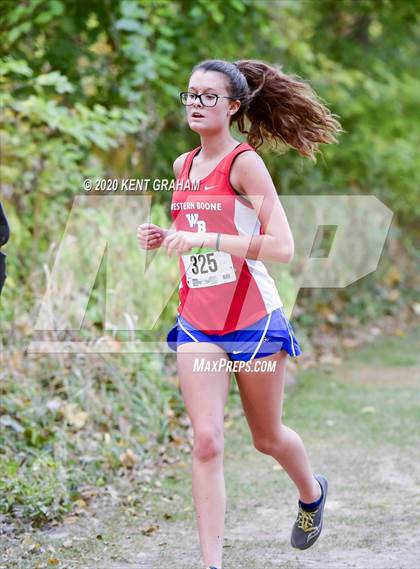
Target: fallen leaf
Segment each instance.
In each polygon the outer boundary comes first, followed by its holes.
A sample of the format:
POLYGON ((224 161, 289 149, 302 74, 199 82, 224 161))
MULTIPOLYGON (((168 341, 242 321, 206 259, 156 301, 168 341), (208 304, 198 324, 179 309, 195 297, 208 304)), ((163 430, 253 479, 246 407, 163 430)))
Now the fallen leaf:
POLYGON ((85 425, 88 415, 86 412, 80 410, 79 406, 74 403, 69 403, 64 406, 63 411, 64 416, 69 423, 77 429, 81 429, 85 425))
POLYGON ((33 539, 31 535, 28 534, 24 536, 22 540, 22 543, 24 546, 33 544, 33 539))
POLYGON ((173 442, 175 446, 179 447, 180 446, 185 442, 183 438, 173 434, 171 434, 170 437, 171 442, 173 442))
POLYGON ((320 363, 335 365, 339 365, 342 363, 342 359, 332 353, 327 353, 322 355, 319 359, 320 363))
POLYGON ((393 286, 401 281, 401 274, 399 270, 395 267, 392 267, 385 276, 384 281, 388 286, 393 286))
POLYGON ((360 409, 361 414, 362 413, 374 413, 376 412, 376 408, 372 406, 366 406, 360 409))
POLYGON ((387 295, 387 300, 391 302, 395 302, 399 299, 400 295, 400 293, 398 289, 393 289, 389 291, 387 295))
POLYGON ((346 348, 353 348, 358 346, 359 344, 360 346, 361 341, 359 338, 345 337, 343 337, 342 340, 342 345, 346 348))
POLYGON ((146 528, 142 529, 141 532, 144 535, 150 535, 152 534, 159 529, 159 525, 157 524, 154 525, 152 524, 146 528))
POLYGON ((78 522, 78 520, 77 516, 73 515, 68 515, 70 516, 65 517, 63 521, 67 524, 72 524, 78 522))
POLYGON ((123 466, 130 469, 134 467, 139 461, 138 457, 135 455, 131 449, 127 449, 126 451, 120 454, 120 461, 123 466))
POLYGON ((414 302, 411 306, 412 309, 414 313, 418 316, 420 315, 420 303, 418 302, 414 302))

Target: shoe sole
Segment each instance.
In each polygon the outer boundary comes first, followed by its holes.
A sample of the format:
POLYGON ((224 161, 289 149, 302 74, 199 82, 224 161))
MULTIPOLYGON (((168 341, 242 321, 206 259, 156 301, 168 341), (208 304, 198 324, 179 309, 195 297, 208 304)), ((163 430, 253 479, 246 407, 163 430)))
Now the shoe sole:
MULTIPOLYGON (((327 497, 328 489, 328 481, 324 476, 320 475, 315 475, 315 477, 321 485, 323 490, 323 500, 321 505, 324 509, 327 497)), ((320 529, 316 537, 308 544, 303 547, 298 546, 294 544, 292 540, 290 542, 292 546, 296 549, 305 550, 311 547, 316 542, 320 535, 322 530, 323 524, 323 514, 320 529)))

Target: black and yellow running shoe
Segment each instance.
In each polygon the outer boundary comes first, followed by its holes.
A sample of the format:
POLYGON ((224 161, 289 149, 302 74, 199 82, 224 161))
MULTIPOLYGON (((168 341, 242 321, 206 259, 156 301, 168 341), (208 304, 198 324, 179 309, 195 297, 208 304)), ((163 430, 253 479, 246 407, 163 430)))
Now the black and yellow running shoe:
POLYGON ((302 506, 302 502, 299 501, 299 509, 297 518, 292 529, 291 540, 291 545, 296 548, 301 549, 306 549, 312 546, 319 536, 321 532, 323 523, 323 512, 327 496, 328 486, 328 481, 323 475, 315 475, 322 489, 322 494, 319 505, 312 509, 306 508, 302 506))

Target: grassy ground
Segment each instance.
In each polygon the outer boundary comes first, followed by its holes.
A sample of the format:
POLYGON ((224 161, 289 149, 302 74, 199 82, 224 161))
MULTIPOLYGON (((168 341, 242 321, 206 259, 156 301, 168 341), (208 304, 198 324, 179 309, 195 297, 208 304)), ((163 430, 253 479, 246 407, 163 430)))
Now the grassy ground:
MULTIPOLYGON (((224 569, 351 569, 412 569, 417 566, 420 552, 418 527, 419 419, 418 415, 419 387, 418 334, 414 333, 407 336, 384 338, 349 354, 342 365, 301 372, 295 385, 287 386, 283 421, 298 432, 305 442, 314 470, 326 474, 330 484, 322 535, 313 547, 303 552, 295 550, 289 545, 290 531, 297 512, 297 494, 293 484, 273 459, 254 450, 246 422, 240 411, 226 426, 225 471, 228 500, 224 549, 224 569)), ((48 567, 93 569, 115 569, 175 567, 179 569, 201 569, 191 490, 190 455, 184 454, 178 461, 159 473, 148 488, 128 488, 125 506, 101 503, 86 509, 83 516, 69 518, 61 527, 28 535, 18 541, 8 538, 4 541, 2 569, 28 569, 48 567)), ((234 390, 228 406, 240 408, 238 393, 234 390)))

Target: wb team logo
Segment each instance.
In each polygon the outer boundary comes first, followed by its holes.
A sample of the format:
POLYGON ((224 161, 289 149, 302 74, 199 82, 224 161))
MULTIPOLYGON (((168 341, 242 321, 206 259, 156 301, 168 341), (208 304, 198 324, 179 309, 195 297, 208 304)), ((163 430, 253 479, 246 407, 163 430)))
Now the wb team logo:
POLYGON ((199 215, 196 213, 187 213, 186 216, 188 220, 189 224, 191 228, 197 227, 197 232, 206 232, 206 225, 205 221, 201 220, 199 220, 199 215))

